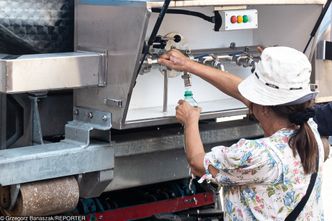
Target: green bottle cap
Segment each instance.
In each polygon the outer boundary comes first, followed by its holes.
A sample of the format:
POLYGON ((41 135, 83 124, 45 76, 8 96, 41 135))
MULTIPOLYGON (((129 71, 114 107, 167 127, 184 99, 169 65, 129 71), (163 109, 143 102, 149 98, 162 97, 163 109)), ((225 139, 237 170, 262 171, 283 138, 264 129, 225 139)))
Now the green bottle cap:
POLYGON ((193 95, 192 91, 185 91, 184 96, 187 97, 192 96, 193 95))

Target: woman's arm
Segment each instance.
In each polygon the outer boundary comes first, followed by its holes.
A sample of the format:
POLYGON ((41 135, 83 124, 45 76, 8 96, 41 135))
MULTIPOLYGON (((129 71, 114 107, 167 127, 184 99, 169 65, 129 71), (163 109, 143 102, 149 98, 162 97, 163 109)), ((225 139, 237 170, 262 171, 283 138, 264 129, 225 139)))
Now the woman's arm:
MULTIPOLYGON (((184 142, 186 155, 188 163, 194 175, 201 176, 205 174, 204 161, 205 153, 202 141, 200 136, 199 127, 200 108, 194 108, 188 103, 182 100, 180 100, 178 105, 176 109, 176 119, 184 125, 184 142)), ((210 165, 209 170, 212 175, 216 175, 218 170, 210 165)))
POLYGON ((198 176, 202 176, 205 172, 204 165, 203 163, 205 154, 204 148, 201 139, 199 129, 199 123, 198 125, 200 114, 200 108, 194 108, 188 103, 183 100, 180 100, 176 109, 176 117, 179 122, 183 124, 184 128, 184 144, 186 156, 188 163, 191 168, 193 174, 198 176))
POLYGON ((184 126, 184 142, 186 155, 188 163, 194 175, 201 176, 205 174, 204 163, 203 165, 205 153, 203 145, 200 136, 198 123, 189 123, 184 126))
POLYGON ((163 65, 167 66, 169 68, 180 71, 184 71, 189 72, 195 75, 200 77, 213 85, 226 94, 239 100, 249 107, 250 102, 241 95, 238 90, 238 86, 242 79, 237 76, 230 73, 219 70, 196 62, 191 60, 179 51, 173 49, 160 57, 158 62, 163 65))

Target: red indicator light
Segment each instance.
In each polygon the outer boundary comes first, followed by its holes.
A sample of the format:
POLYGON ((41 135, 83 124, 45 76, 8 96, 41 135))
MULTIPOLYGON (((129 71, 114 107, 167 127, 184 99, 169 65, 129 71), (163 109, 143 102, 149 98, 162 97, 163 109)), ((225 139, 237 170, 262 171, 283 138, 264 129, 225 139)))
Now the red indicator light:
POLYGON ((231 16, 231 23, 234 23, 232 24, 237 23, 237 17, 235 16, 231 16))

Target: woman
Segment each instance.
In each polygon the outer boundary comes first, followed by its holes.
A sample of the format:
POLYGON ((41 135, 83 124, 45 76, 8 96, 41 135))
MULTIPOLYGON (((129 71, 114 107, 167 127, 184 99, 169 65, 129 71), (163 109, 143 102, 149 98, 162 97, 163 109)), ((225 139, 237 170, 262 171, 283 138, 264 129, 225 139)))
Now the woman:
POLYGON ((198 122, 200 115, 200 109, 191 107, 187 102, 180 100, 176 112, 176 118, 184 125, 186 154, 190 166, 194 174, 202 177, 202 179, 212 180, 224 186, 225 213, 224 220, 284 220, 294 209, 306 193, 312 174, 318 172, 317 178, 312 182, 314 184, 312 192, 297 220, 324 220, 320 196, 321 190, 321 171, 324 153, 322 142, 318 134, 316 125, 312 119, 314 112, 310 107, 316 93, 311 91, 309 83, 311 71, 310 63, 304 54, 294 49, 286 47, 272 47, 264 50, 261 56, 261 60, 256 66, 255 73, 243 80, 236 76, 192 61, 178 51, 172 50, 160 57, 159 63, 179 71, 186 71, 201 77, 215 86, 225 93, 238 99, 248 106, 250 111, 259 122, 264 132, 264 138, 253 140, 242 139, 230 147, 220 146, 214 147, 209 153, 205 153, 199 132, 198 122))

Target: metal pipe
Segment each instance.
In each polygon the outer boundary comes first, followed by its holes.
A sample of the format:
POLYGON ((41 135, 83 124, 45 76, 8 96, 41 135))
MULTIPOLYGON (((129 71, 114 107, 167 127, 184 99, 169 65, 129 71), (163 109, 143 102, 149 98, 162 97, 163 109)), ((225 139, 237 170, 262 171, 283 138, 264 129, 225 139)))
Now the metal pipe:
MULTIPOLYGON (((205 49, 191 50, 191 52, 189 58, 192 60, 203 63, 210 62, 212 62, 216 60, 223 61, 232 62, 236 63, 233 59, 234 55, 237 55, 245 52, 256 56, 259 57, 259 53, 257 50, 258 45, 253 45, 255 46, 237 47, 230 48, 210 49, 205 49)), ((158 60, 159 55, 155 54, 146 57, 142 63, 143 66, 144 64, 144 69, 143 73, 146 73, 150 71, 152 67, 159 65, 158 60)))
POLYGON ((15 216, 44 216, 57 214, 61 214, 68 211, 72 211, 76 206, 78 202, 79 198, 79 189, 77 181, 74 177, 64 177, 55 179, 29 183, 21 184, 20 193, 17 199, 16 204, 12 210, 4 210, 6 215, 15 216))
POLYGON ((186 72, 184 72, 182 76, 182 78, 184 81, 184 87, 187 88, 191 87, 192 86, 191 83, 191 76, 186 72))
POLYGON ((44 97, 47 95, 39 95, 35 94, 37 95, 29 96, 29 97, 31 101, 31 105, 32 117, 33 120, 32 125, 32 139, 34 144, 43 144, 43 137, 41 127, 40 116, 39 112, 38 101, 40 98, 40 97, 44 97))
MULTIPOLYGON (((231 61, 232 60, 232 56, 228 55, 218 55, 214 57, 211 55, 206 55, 208 56, 203 56, 199 59, 196 57, 190 56, 189 58, 192 60, 197 61, 201 60, 205 61, 203 63, 215 60, 216 57, 218 59, 221 60, 231 61)), ((150 58, 145 60, 144 63, 146 65, 158 65, 158 60, 157 58, 153 59, 150 58)))
POLYGON ((163 112, 167 112, 168 102, 168 80, 167 71, 165 70, 163 70, 164 79, 164 83, 163 98, 163 112))

